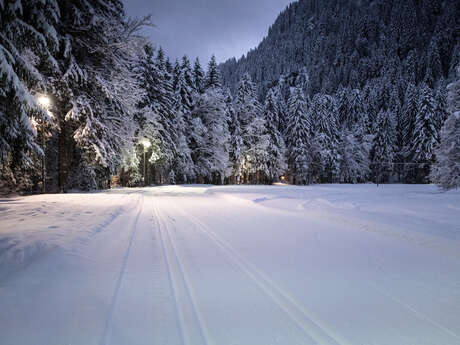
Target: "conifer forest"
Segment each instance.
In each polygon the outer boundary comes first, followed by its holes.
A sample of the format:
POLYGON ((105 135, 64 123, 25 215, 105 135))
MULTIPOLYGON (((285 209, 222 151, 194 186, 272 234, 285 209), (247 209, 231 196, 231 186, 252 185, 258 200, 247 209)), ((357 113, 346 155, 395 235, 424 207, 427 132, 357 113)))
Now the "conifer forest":
POLYGON ((0 345, 460 345, 460 0, 0 0, 0 345))
POLYGON ((460 39, 460 3, 456 0, 361 0, 300 0, 289 5, 278 17, 259 46, 240 58, 218 64, 214 56, 209 62, 187 57, 172 61, 164 50, 142 34, 142 28, 156 24, 149 18, 129 18, 120 0, 0 0, 0 190, 26 192, 106 189, 114 182, 123 186, 202 183, 209 184, 270 184, 281 180, 299 185, 327 183, 435 183, 448 190, 460 185, 460 39))

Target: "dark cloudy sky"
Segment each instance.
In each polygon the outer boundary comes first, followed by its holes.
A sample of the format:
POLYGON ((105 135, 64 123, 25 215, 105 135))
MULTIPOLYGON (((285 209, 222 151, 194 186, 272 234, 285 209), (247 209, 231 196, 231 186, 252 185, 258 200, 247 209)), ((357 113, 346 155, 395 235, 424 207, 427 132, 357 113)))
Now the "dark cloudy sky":
POLYGON ((193 59, 198 56, 204 66, 214 52, 219 63, 234 56, 238 58, 252 48, 256 47, 267 33, 269 27, 274 21, 278 15, 292 0, 124 0, 126 10, 129 16, 142 16, 151 13, 156 27, 145 32, 152 40, 154 44, 163 46, 169 56, 174 59, 186 54, 193 59))

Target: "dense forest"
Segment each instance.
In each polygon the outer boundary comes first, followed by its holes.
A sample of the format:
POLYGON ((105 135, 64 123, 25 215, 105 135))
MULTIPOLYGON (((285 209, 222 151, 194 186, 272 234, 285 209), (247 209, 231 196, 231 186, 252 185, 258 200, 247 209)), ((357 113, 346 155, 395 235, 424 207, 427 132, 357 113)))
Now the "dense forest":
MULTIPOLYGON (((460 2, 453 0, 411 0, 405 1, 383 0, 376 1, 318 0, 301 0, 290 5, 270 28, 267 36, 259 46, 238 60, 232 59, 221 65, 224 83, 237 93, 238 81, 246 74, 250 75, 258 88, 258 95, 262 100, 273 92, 281 93, 279 116, 286 122, 280 126, 286 140, 290 172, 299 179, 311 182, 363 182, 369 180, 387 182, 424 183, 435 180, 436 174, 429 176, 436 159, 436 149, 439 145, 441 128, 448 115, 446 85, 454 79, 460 60, 460 2), (293 88, 301 88, 306 102, 305 130, 310 135, 302 134, 298 148, 288 125, 294 120, 288 109, 293 88), (299 160, 306 162, 303 171, 293 164, 299 160)), ((456 165, 460 164, 457 151, 456 165)))
POLYGON ((293 3, 280 15, 259 47, 240 59, 218 65, 214 56, 204 69, 199 60, 191 61, 187 56, 172 62, 165 52, 140 34, 141 27, 151 24, 149 18, 133 19, 127 17, 120 0, 0 0, 0 191, 58 191, 106 188, 115 180, 123 186, 187 183, 273 183, 281 178, 297 184, 379 182, 438 183, 446 189, 459 186, 460 166, 460 81, 459 2, 454 0, 438 1, 329 1, 303 0, 293 3))

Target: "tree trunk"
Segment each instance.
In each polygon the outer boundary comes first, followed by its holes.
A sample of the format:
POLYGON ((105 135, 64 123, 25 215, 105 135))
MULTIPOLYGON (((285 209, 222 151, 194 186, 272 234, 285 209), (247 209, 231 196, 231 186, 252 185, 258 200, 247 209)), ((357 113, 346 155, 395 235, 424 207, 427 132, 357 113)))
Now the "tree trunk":
POLYGON ((59 188, 59 192, 67 192, 68 176, 72 161, 73 147, 73 141, 71 136, 71 132, 68 127, 64 120, 60 125, 60 131, 58 137, 58 174, 59 188))

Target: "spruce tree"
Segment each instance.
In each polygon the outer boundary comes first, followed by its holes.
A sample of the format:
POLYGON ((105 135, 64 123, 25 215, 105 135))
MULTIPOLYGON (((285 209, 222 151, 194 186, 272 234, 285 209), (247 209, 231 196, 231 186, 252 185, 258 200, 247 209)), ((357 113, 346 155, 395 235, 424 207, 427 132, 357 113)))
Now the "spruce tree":
POLYGON ((377 128, 377 132, 374 138, 370 155, 371 159, 371 166, 375 181, 378 183, 384 182, 388 182, 393 170, 393 163, 395 152, 395 148, 394 125, 392 115, 389 111, 383 111, 379 112, 377 128))
POLYGON ((250 76, 245 74, 240 81, 234 102, 234 108, 240 127, 242 140, 244 145, 242 154, 243 160, 240 171, 242 170, 246 182, 249 178, 250 171, 254 171, 252 164, 255 164, 256 158, 250 159, 251 155, 255 157, 255 153, 259 144, 259 138, 255 137, 255 132, 260 133, 262 132, 260 118, 262 118, 262 111, 261 106, 257 99, 257 92, 250 76), (253 152, 250 156, 249 152, 253 152))
POLYGON ((205 75, 198 58, 197 57, 194 64, 193 73, 193 80, 195 91, 198 93, 202 93, 204 90, 204 81, 205 75))
POLYGON ((450 114, 441 131, 441 141, 436 150, 436 163, 431 173, 431 179, 445 190, 460 188, 460 65, 457 69, 457 77, 455 81, 448 86, 448 101, 450 114))
POLYGON ((330 96, 322 94, 318 94, 313 97, 309 109, 309 114, 312 124, 312 131, 314 134, 312 138, 312 148, 313 164, 312 169, 318 177, 320 181, 327 182, 333 182, 337 180, 339 171, 338 166, 339 162, 338 158, 339 140, 339 134, 338 123, 335 112, 336 108, 335 99, 330 96))
POLYGON ((232 182, 234 183, 238 182, 238 177, 242 176, 241 166, 242 160, 243 146, 243 142, 241 128, 240 123, 233 105, 233 100, 231 94, 229 90, 226 91, 225 99, 227 110, 227 118, 230 137, 229 146, 229 162, 230 160, 232 182))
POLYGON ((101 181, 106 181, 119 164, 121 149, 126 142, 126 138, 132 138, 134 134, 133 117, 142 94, 134 67, 138 57, 139 49, 144 41, 138 34, 141 27, 148 23, 148 18, 139 20, 130 20, 126 18, 121 0, 106 1, 102 0, 80 1, 73 0, 59 3, 61 16, 58 32, 62 37, 62 48, 59 53, 58 62, 63 73, 52 81, 52 91, 55 102, 59 159, 59 186, 61 190, 71 187, 86 189, 101 187, 101 181), (78 154, 78 159, 73 159, 75 150, 78 154))
POLYGON ((425 84, 423 84, 420 89, 420 93, 417 105, 417 112, 414 129, 414 135, 410 153, 413 162, 418 164, 417 177, 416 181, 420 183, 427 182, 427 178, 430 170, 430 165, 434 163, 435 159, 434 150, 439 141, 439 135, 436 124, 437 122, 436 115, 436 104, 432 89, 425 84))
POLYGON ((306 97, 301 87, 295 87, 292 91, 291 95, 288 101, 288 118, 286 131, 288 159, 289 169, 295 184, 306 184, 312 182, 310 176, 310 167, 312 160, 310 153, 311 143, 311 123, 307 111, 308 110, 306 97))
POLYGON ((279 110, 277 95, 275 90, 271 89, 267 94, 264 106, 265 125, 268 136, 268 145, 267 152, 268 158, 267 163, 268 177, 271 182, 276 182, 282 174, 286 171, 287 165, 285 159, 285 145, 283 137, 279 129, 279 124, 280 108, 279 110))
POLYGON ((277 148, 272 147, 270 151, 270 136, 267 132, 266 121, 263 116, 260 114, 253 118, 252 120, 246 128, 246 136, 249 140, 250 145, 245 146, 245 150, 243 154, 243 170, 246 176, 246 182, 258 184, 267 182, 267 177, 273 177, 279 167, 272 165, 270 172, 269 167, 269 159, 272 158, 268 155, 277 148))
POLYGON ((17 1, 0 2, 0 152, 0 172, 3 178, 0 184, 0 189, 26 190, 31 188, 31 178, 34 173, 35 159, 44 154, 36 142, 37 128, 32 124, 38 124, 41 128, 51 120, 48 114, 39 104, 32 91, 39 93, 48 91, 49 85, 44 71, 56 74, 59 68, 53 56, 57 51, 59 44, 59 38, 56 29, 59 19, 59 9, 56 1, 50 0, 40 2, 36 1, 15 0, 17 1))
POLYGON ((212 55, 211 59, 208 65, 208 69, 205 80, 205 88, 219 88, 222 86, 221 82, 221 78, 220 74, 216 60, 215 55, 212 55))
POLYGON ((206 89, 203 94, 199 96, 195 105, 193 112, 193 117, 196 124, 194 138, 197 143, 195 152, 192 152, 196 169, 198 175, 204 178, 204 182, 209 183, 222 184, 225 178, 230 175, 229 162, 229 146, 230 136, 229 132, 226 112, 227 108, 224 95, 221 89, 216 87, 206 89))

